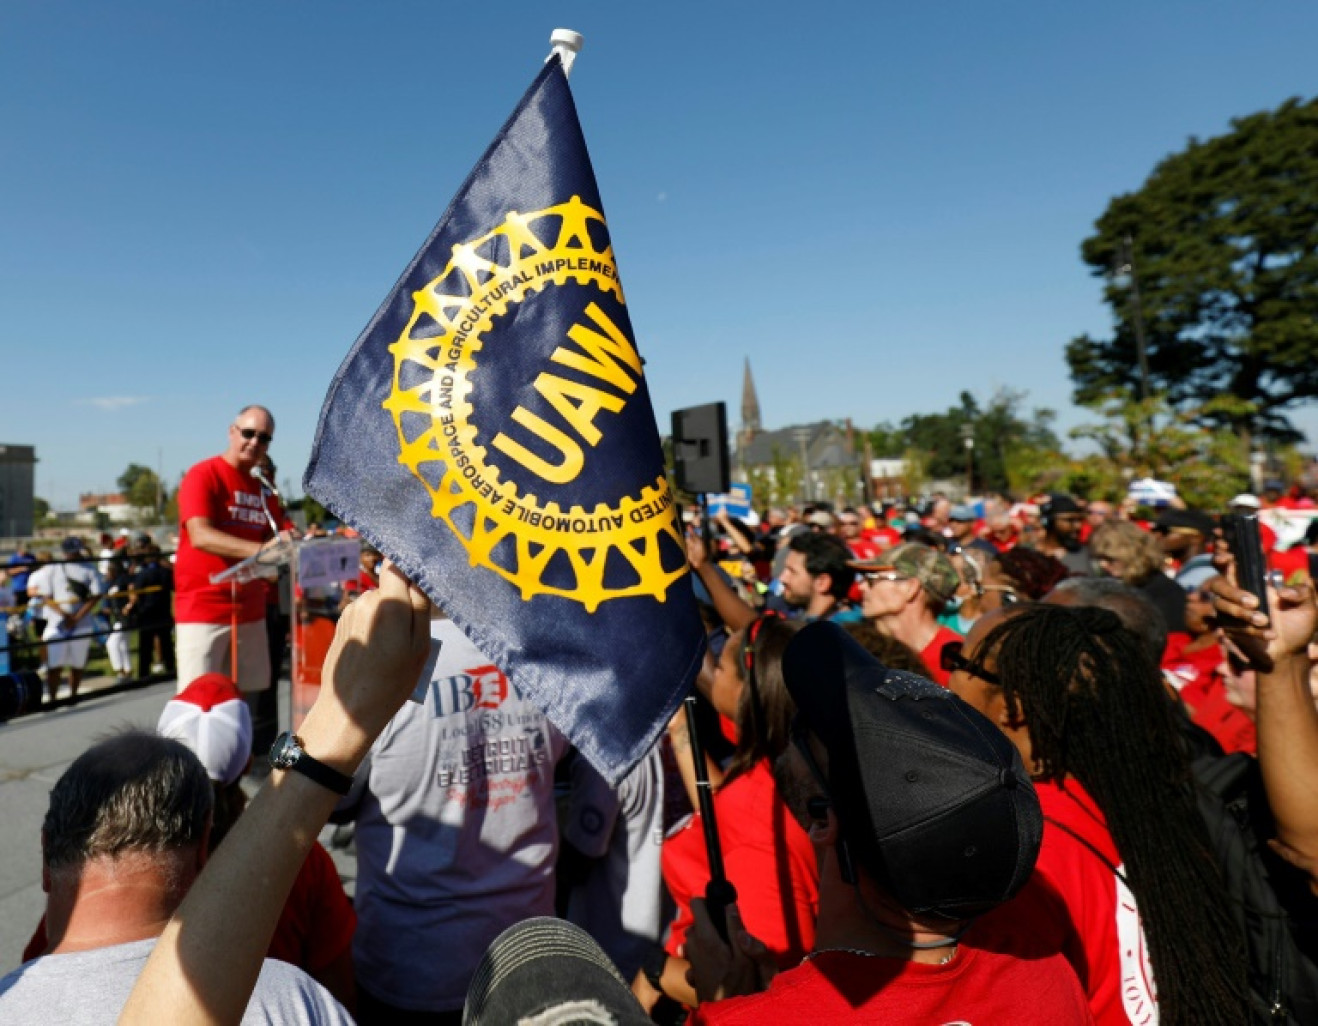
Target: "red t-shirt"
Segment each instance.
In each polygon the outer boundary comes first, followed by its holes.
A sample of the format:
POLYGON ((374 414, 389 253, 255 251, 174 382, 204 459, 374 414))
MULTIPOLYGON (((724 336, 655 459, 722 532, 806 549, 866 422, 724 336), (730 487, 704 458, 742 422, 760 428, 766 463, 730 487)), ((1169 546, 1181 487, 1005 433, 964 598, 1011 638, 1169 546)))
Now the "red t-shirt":
POLYGON ((965 640, 958 633, 944 626, 940 626, 933 639, 919 652, 921 659, 929 670, 934 680, 942 686, 947 687, 950 680, 950 672, 942 669, 941 664, 941 651, 944 645, 949 642, 961 642, 965 640))
POLYGON ((871 530, 862 531, 862 535, 873 542, 879 550, 885 550, 891 548, 900 543, 901 535, 898 531, 886 524, 871 530))
POLYGON ((1101 1026, 1144 1026, 1153 1022, 1156 1015, 1156 993, 1141 921, 1134 897, 1112 869, 1125 871, 1101 812, 1077 781, 1068 779, 1064 785, 1056 782, 1035 782, 1045 820, 1042 846, 1035 871, 1063 898, 1083 954, 1072 958, 1073 964, 1085 967, 1081 978, 1095 1022, 1101 1026), (1103 857, 1066 831, 1071 829, 1103 857))
POLYGON ((868 561, 877 558, 881 550, 877 543, 862 536, 844 541, 855 560, 868 561))
POLYGON ((1265 559, 1269 569, 1279 571, 1287 585, 1307 581, 1309 572, 1308 552, 1304 545, 1300 544, 1283 551, 1271 550, 1266 553, 1265 559))
POLYGON ((1056 924, 1035 918, 1017 898, 984 917, 964 935, 954 958, 944 966, 837 951, 822 951, 794 969, 779 974, 763 994, 700 1005, 692 1023, 724 1026, 814 1023, 826 1024, 974 1024, 978 1026, 1067 1026, 1092 1022, 1085 994, 1070 963, 1056 946, 1046 947, 1030 938, 1035 924, 1046 936, 1056 924))
POLYGON ((1219 667, 1225 658, 1219 645, 1215 644, 1198 651, 1185 651, 1192 638, 1186 633, 1174 632, 1169 635, 1162 663, 1163 672, 1169 677, 1189 712, 1191 720, 1214 737, 1226 753, 1243 752, 1253 755, 1257 754, 1257 738, 1255 724, 1247 714, 1230 703, 1219 667))
MULTIPOLYGON (((279 501, 273 496, 263 497, 259 484, 218 456, 194 465, 186 474, 178 492, 180 534, 175 563, 175 621, 182 623, 230 624, 234 614, 229 584, 211 585, 210 576, 239 562, 193 548, 186 526, 193 517, 205 517, 215 529, 242 539, 263 543, 273 536, 266 510, 276 524, 285 525, 285 516, 279 501)), ((266 583, 258 580, 237 587, 239 624, 265 618, 266 583)))
MULTIPOLYGON (((781 968, 793 967, 813 947, 818 906, 818 867, 813 847, 805 833, 780 798, 766 759, 718 791, 714 799, 726 876, 737 890, 737 903, 747 930, 773 952, 781 968)), ((666 947, 667 952, 676 955, 692 922, 690 899, 703 896, 710 877, 701 819, 698 811, 685 826, 665 841, 662 850, 663 878, 678 908, 666 947)))

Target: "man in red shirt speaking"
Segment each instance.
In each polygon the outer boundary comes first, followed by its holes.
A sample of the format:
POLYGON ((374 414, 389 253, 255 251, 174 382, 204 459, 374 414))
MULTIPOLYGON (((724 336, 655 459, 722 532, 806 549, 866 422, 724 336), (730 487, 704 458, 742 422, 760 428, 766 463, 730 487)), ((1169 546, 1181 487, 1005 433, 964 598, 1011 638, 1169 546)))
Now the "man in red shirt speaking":
POLYGON ((179 491, 180 540, 175 563, 177 664, 180 687, 206 673, 220 673, 235 679, 251 705, 254 694, 270 688, 271 670, 265 629, 266 581, 258 580, 242 584, 211 584, 211 577, 256 554, 274 537, 291 537, 290 526, 271 482, 260 480, 258 467, 274 436, 274 418, 266 408, 254 405, 242 409, 229 429, 229 445, 223 453, 194 465, 185 475, 179 491), (230 666, 235 650, 237 667, 230 666))

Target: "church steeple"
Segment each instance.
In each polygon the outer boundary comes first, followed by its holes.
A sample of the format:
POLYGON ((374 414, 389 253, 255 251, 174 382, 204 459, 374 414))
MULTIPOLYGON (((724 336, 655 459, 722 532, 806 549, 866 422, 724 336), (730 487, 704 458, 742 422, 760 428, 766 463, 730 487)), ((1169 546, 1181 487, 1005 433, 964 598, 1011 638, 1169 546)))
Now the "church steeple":
POLYGON ((748 443, 754 436, 762 430, 760 410, 748 356, 745 360, 743 388, 741 406, 742 435, 748 443))
POLYGON ((736 449, 737 465, 744 481, 747 472, 746 455, 757 434, 762 431, 760 410, 748 356, 745 360, 741 409, 741 428, 736 437, 736 449))

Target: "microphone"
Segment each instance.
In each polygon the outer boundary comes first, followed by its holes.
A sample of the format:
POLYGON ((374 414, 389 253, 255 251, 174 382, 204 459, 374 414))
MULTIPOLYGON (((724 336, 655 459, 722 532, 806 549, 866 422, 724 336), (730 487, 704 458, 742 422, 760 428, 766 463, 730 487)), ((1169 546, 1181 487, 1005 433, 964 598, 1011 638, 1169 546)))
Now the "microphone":
POLYGON ((252 467, 250 471, 250 476, 254 479, 276 498, 282 501, 282 497, 278 489, 261 467, 258 465, 252 467))
MULTIPOLYGON (((259 483, 264 491, 271 494, 282 503, 282 498, 274 484, 260 466, 256 465, 251 468, 249 472, 250 476, 259 483)), ((274 536, 278 539, 281 531, 271 514, 264 498, 262 498, 261 505, 263 511, 274 536)))

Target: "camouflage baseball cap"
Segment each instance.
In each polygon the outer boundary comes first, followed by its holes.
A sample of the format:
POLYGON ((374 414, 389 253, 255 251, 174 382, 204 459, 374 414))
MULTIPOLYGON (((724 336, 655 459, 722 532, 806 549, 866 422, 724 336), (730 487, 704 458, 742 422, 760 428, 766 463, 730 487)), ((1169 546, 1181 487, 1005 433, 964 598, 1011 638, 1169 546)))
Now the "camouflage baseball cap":
POLYGON ((932 547, 912 542, 897 546, 870 560, 850 562, 850 566, 860 572, 890 570, 919 581, 925 590, 939 602, 947 602, 954 596, 960 583, 960 578, 955 568, 945 555, 932 547))

